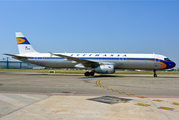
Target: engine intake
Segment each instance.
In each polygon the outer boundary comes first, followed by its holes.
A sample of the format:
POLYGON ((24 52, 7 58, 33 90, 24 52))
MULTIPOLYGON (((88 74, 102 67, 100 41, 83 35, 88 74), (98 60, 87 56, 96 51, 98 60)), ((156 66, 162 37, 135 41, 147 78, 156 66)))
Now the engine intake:
POLYGON ((95 71, 97 73, 108 74, 115 73, 114 66, 115 65, 101 65, 97 67, 96 66, 95 71))

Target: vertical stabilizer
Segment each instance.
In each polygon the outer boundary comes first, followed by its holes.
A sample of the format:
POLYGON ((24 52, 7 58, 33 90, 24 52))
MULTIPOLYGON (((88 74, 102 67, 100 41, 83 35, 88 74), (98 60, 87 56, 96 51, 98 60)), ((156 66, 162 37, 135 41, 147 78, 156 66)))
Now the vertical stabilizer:
POLYGON ((18 46, 19 52, 19 54, 24 54, 35 53, 39 53, 35 51, 29 42, 24 35, 20 32, 16 32, 15 35, 16 33, 16 38, 18 46))

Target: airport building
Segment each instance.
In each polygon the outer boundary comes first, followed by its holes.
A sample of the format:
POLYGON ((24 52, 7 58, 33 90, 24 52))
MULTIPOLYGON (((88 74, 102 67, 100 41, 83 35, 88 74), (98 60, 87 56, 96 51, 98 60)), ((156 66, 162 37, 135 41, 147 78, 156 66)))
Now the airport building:
POLYGON ((18 61, 11 61, 5 60, 7 61, 0 61, 0 69, 43 69, 46 67, 43 67, 39 66, 24 62, 18 61))

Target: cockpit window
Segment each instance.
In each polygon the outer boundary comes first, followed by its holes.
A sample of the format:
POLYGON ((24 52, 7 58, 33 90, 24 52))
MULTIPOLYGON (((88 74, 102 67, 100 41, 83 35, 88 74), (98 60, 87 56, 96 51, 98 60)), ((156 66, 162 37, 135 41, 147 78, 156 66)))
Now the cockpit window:
POLYGON ((164 58, 165 61, 172 61, 168 58, 164 58))

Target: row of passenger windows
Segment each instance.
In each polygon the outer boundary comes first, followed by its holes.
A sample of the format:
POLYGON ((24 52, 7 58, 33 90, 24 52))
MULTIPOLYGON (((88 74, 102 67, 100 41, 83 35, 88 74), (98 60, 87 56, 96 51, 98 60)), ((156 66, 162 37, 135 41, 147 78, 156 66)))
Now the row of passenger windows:
MULTIPOLYGON (((97 59, 102 60, 100 59, 109 60, 154 60, 156 59, 148 58, 100 58, 94 57, 96 58, 92 58, 88 57, 90 58, 82 57, 84 58, 78 57, 80 59, 95 59, 99 60, 97 59)), ((67 58, 61 57, 29 57, 29 59, 65 59, 67 58)))

